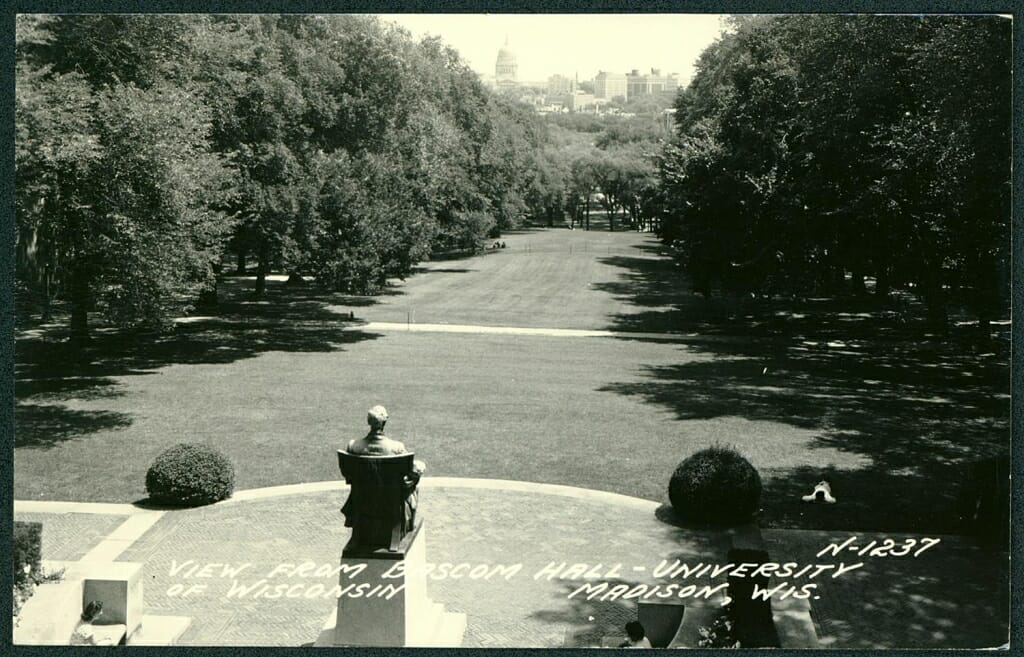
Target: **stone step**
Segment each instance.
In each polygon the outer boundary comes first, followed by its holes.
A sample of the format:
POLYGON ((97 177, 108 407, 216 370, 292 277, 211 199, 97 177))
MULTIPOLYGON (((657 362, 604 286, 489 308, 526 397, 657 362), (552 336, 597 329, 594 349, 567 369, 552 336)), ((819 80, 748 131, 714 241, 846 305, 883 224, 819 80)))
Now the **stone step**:
POLYGON ((191 617, 175 616, 143 615, 140 627, 127 639, 127 646, 174 646, 191 624, 191 617))
POLYGON ((466 614, 444 611, 442 606, 438 605, 442 610, 440 616, 435 619, 432 630, 424 640, 410 645, 415 647, 456 648, 462 645, 467 623, 466 614))
POLYGON ((337 619, 337 607, 335 607, 325 621, 320 632, 312 647, 333 647, 334 643, 334 636, 337 619))
MULTIPOLYGON (((428 599, 420 611, 420 616, 415 622, 416 631, 405 643, 410 647, 461 647, 467 623, 466 614, 445 611, 443 605, 428 599)), ((337 620, 337 611, 336 607, 327 618, 313 647, 333 647, 337 620)))
POLYGON ((431 640, 444 614, 444 606, 428 598, 415 610, 416 617, 411 618, 412 624, 411 631, 405 642, 408 646, 419 647, 426 647, 432 645, 431 640))

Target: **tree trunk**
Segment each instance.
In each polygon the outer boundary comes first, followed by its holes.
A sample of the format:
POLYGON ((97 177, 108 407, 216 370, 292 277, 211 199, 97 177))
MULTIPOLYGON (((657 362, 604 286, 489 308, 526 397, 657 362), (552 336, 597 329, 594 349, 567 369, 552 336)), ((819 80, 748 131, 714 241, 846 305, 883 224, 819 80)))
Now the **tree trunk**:
POLYGON ((845 267, 841 262, 834 267, 833 274, 834 275, 832 283, 833 289, 841 293, 845 292, 845 276, 846 272, 845 267))
POLYGON ((211 262, 212 280, 212 286, 199 292, 197 303, 197 307, 208 308, 212 308, 217 306, 219 299, 218 292, 219 282, 219 278, 223 268, 219 261, 211 262))
POLYGON ((585 215, 586 219, 585 230, 590 231, 590 198, 589 193, 586 199, 585 210, 585 215))
POLYGON ((212 287, 200 291, 197 303, 197 307, 204 308, 213 308, 217 306, 219 300, 218 291, 218 277, 214 275, 212 287))
POLYGON ((90 303, 90 294, 88 278, 80 271, 76 271, 73 275, 70 292, 71 296, 70 341, 73 345, 81 346, 89 342, 88 314, 90 303))
POLYGON ((258 298, 264 296, 266 291, 266 278, 268 266, 269 249, 265 238, 261 239, 258 255, 257 276, 255 290, 255 294, 258 298))
POLYGON ((614 209, 610 209, 608 212, 609 224, 609 231, 614 233, 614 209))
POLYGON ((244 276, 246 272, 246 253, 244 249, 239 249, 237 254, 236 269, 236 274, 240 276, 244 276))
POLYGON ((52 306, 51 301, 51 273, 49 265, 47 265, 44 271, 43 279, 44 287, 44 296, 43 307, 41 317, 41 321, 45 323, 52 320, 52 314, 51 310, 52 306))
POLYGON ((936 275, 928 273, 921 285, 923 295, 927 309, 927 318, 929 326, 934 330, 944 334, 948 328, 948 317, 943 290, 936 275))
POLYGON ((218 290, 216 284, 211 288, 200 291, 197 303, 197 307, 204 308, 210 308, 215 307, 218 303, 218 290))
POLYGON ((851 288, 854 295, 863 295, 865 292, 865 284, 863 272, 858 269, 854 269, 851 273, 851 288))
POLYGON ((888 297, 891 290, 891 281, 889 272, 885 268, 878 273, 876 280, 875 296, 879 298, 884 298, 888 297))

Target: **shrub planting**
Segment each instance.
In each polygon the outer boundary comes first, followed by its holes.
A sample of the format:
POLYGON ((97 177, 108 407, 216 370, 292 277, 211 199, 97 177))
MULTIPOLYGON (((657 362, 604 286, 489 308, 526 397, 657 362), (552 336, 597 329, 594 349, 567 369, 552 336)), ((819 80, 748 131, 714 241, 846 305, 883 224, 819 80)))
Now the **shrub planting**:
POLYGON ((209 446, 191 443, 182 443, 169 448, 157 457, 146 474, 146 488, 151 501, 159 504, 173 506, 198 506, 220 501, 231 496, 234 484, 234 469, 231 463, 223 454, 209 446))
POLYGON ((22 607, 34 592, 37 585, 49 581, 55 581, 63 578, 64 570, 44 572, 40 562, 41 556, 41 533, 42 527, 41 523, 15 521, 12 540, 13 594, 12 611, 15 625, 17 625, 22 607))
POLYGON ((687 520, 709 524, 729 524, 747 521, 758 510, 762 485, 756 469, 740 454, 733 448, 715 446, 695 453, 679 464, 671 478, 669 486, 669 495, 673 508, 687 520))
POLYGON ((13 582, 15 588, 21 587, 32 580, 33 575, 40 572, 42 523, 14 521, 12 558, 13 582))

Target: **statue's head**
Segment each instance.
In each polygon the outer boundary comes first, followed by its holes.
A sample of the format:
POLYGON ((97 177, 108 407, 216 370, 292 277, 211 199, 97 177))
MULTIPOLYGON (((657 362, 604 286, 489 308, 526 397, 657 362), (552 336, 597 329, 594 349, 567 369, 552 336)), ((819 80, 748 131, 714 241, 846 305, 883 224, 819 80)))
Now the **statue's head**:
POLYGON ((388 418, 387 410, 382 405, 376 405, 368 411, 367 420, 368 423, 371 428, 378 431, 383 429, 388 418))

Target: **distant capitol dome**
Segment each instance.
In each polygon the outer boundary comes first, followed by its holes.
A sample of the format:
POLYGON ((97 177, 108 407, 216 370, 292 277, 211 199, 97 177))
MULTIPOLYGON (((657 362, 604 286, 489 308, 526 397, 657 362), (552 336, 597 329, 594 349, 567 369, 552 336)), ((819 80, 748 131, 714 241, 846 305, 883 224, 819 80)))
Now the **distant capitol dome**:
POLYGON ((510 47, 506 38, 505 44, 499 49, 495 66, 495 77, 498 85, 515 85, 517 82, 517 73, 518 67, 516 55, 510 47))
POLYGON ((517 66, 517 59, 514 51, 506 45, 499 49, 496 66, 517 66))

